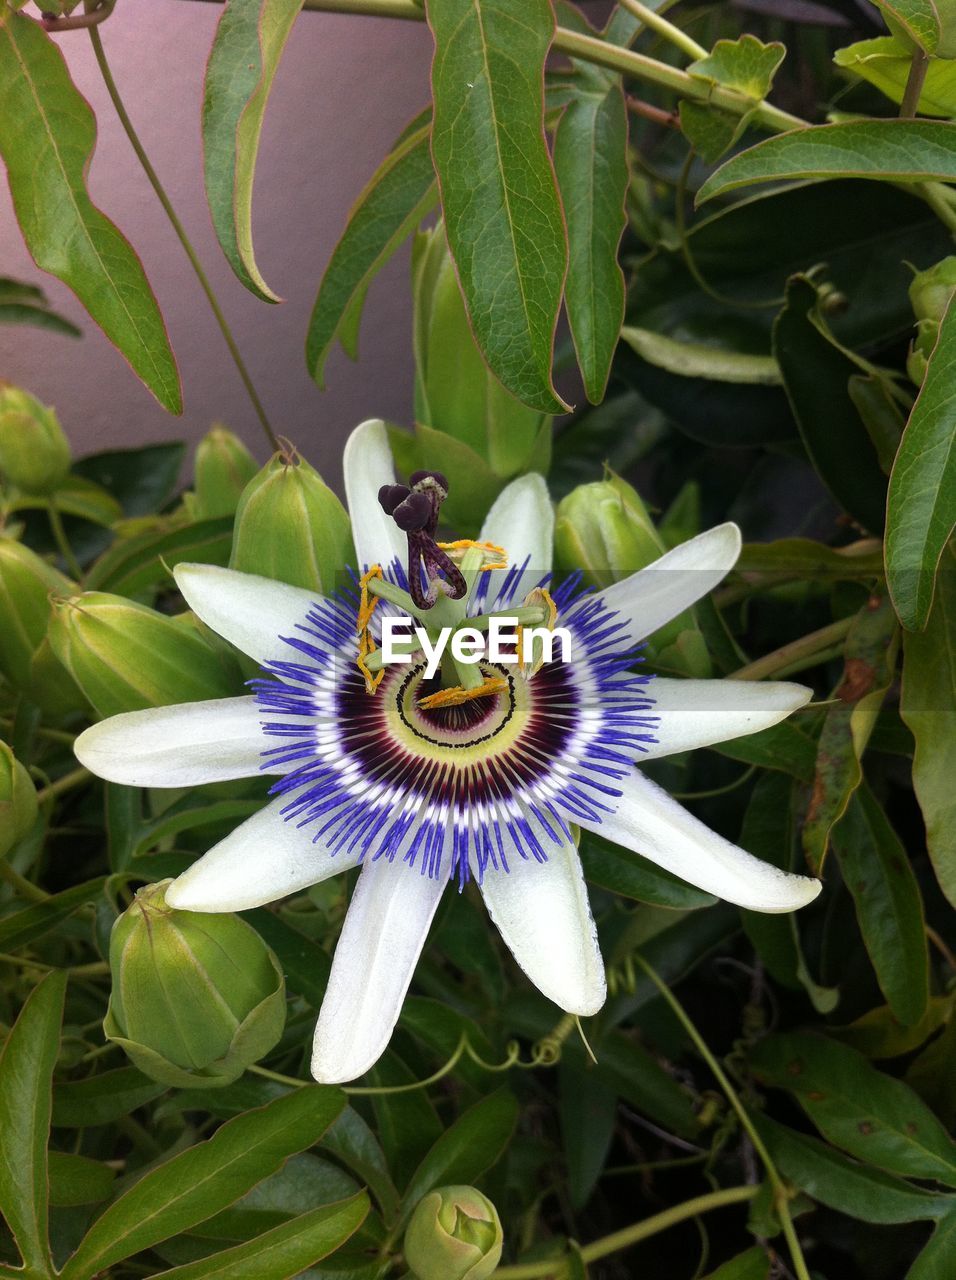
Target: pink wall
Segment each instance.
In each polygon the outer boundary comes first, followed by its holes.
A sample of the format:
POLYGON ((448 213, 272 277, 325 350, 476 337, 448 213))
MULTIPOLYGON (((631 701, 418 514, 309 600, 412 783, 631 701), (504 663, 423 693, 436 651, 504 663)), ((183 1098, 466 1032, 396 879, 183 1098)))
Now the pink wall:
MULTIPOLYGON (((277 431, 290 437, 333 484, 339 485, 341 445, 353 423, 373 414, 407 422, 411 412, 410 306, 407 249, 382 272, 367 301, 358 366, 336 351, 328 362, 328 391, 320 393, 305 371, 302 345, 317 285, 354 199, 404 124, 427 100, 431 38, 422 24, 314 13, 303 14, 287 47, 265 122, 254 207, 257 255, 266 280, 288 301, 276 307, 257 301, 236 282, 215 243, 202 189, 199 123, 204 65, 219 12, 218 5, 180 0, 122 0, 101 30, 113 70, 136 126, 210 274, 277 431)), ((78 453, 175 437, 196 441, 216 417, 228 423, 264 460, 267 449, 204 298, 126 140, 102 86, 85 32, 70 32, 57 37, 77 82, 99 117, 99 142, 89 179, 93 197, 136 245, 164 312, 183 377, 186 406, 182 419, 171 419, 152 399, 65 287, 36 270, 19 237, 5 183, 0 183, 0 274, 43 284, 53 305, 85 330, 79 342, 27 327, 0 327, 0 374, 56 406, 78 453)))

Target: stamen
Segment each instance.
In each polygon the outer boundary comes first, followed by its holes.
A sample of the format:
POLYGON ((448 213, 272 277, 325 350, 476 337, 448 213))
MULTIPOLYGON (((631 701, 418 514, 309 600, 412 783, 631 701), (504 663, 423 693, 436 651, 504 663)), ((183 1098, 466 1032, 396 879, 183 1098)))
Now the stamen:
POLYGON ((440 509, 448 494, 448 479, 440 472, 417 471, 410 478, 410 486, 396 485, 383 485, 378 494, 380 505, 407 536, 408 554, 407 576, 411 597, 417 607, 424 610, 432 608, 442 593, 452 599, 460 599, 467 594, 467 582, 459 567, 435 539, 440 509), (427 591, 422 584, 423 576, 427 585, 427 591))
POLYGON ((380 565, 375 565, 359 578, 360 600, 356 620, 356 628, 359 638, 358 655, 355 663, 363 677, 367 694, 374 694, 385 673, 383 667, 374 673, 366 664, 366 660, 378 648, 370 630, 371 620, 380 598, 369 591, 369 583, 374 579, 381 579, 384 574, 380 565))
MULTIPOLYGON (((524 606, 542 608, 543 614, 542 625, 550 631, 554 631, 558 615, 558 606, 550 594, 544 587, 536 587, 525 597, 524 606)), ((543 645, 540 645, 538 653, 532 652, 530 661, 519 663, 519 670, 525 678, 530 678, 541 668, 544 655, 543 645)), ((517 648, 519 659, 522 659, 524 627, 519 625, 516 629, 518 639, 517 648)))
POLYGON ((503 677, 486 677, 483 683, 476 688, 468 689, 458 686, 442 689, 419 700, 419 706, 425 710, 432 710, 443 707, 460 705, 465 702, 484 697, 492 696, 504 692, 508 689, 508 680, 503 677))
POLYGON ((437 544, 440 549, 448 554, 453 561, 460 565, 469 549, 484 553, 480 563, 471 566, 471 571, 481 573, 496 570, 506 570, 508 566, 507 553, 504 548, 492 543, 466 539, 461 539, 451 542, 441 542, 437 544))

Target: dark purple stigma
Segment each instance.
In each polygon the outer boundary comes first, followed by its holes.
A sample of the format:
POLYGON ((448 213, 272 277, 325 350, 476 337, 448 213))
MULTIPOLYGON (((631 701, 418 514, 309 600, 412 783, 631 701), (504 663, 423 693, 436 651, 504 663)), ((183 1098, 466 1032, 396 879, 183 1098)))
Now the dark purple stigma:
POLYGON ((438 545, 436 539, 440 509, 448 494, 448 480, 442 473, 435 471, 416 471, 410 477, 409 485, 383 485, 377 497, 383 509, 408 537, 408 558, 407 573, 410 593, 416 606, 421 609, 432 608, 441 592, 457 600, 466 594, 467 584, 458 567, 438 545))

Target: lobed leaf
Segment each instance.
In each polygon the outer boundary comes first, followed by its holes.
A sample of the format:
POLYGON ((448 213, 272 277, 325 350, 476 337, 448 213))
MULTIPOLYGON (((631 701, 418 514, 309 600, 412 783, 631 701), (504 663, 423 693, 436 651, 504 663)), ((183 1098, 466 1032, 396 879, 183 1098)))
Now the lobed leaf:
POLYGON ((224 253, 240 282, 264 301, 276 302, 280 300, 264 281, 255 259, 252 240, 252 202, 254 173, 265 110, 285 44, 302 6, 302 0, 229 0, 220 17, 206 69, 202 118, 205 184, 213 225, 224 253))
POLYGON ((29 250, 38 266, 66 283, 161 404, 175 415, 183 411, 179 376, 159 308, 136 254, 114 224, 92 203, 86 188, 86 173, 96 144, 96 123, 88 104, 74 86, 60 50, 38 23, 5 7, 0 12, 0 154, 5 162, 15 212, 29 250))
POLYGON ((554 17, 549 0, 428 0, 425 11, 436 43, 431 75, 434 104, 432 152, 440 187, 446 230, 476 339, 497 378, 517 397, 545 413, 563 412, 567 407, 552 386, 552 345, 568 260, 567 236, 544 130, 543 67, 554 33, 554 17))

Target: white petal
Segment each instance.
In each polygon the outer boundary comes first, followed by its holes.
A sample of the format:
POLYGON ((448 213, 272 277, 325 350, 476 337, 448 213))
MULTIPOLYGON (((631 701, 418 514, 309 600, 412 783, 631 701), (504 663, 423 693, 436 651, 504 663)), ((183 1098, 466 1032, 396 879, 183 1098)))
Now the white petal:
POLYGON ((178 909, 207 912, 241 911, 272 902, 347 870, 358 863, 358 854, 331 854, 321 840, 313 844, 314 826, 297 827, 296 820, 286 821, 280 812, 289 802, 289 796, 280 796, 244 822, 177 878, 166 892, 166 902, 178 909))
POLYGON ((648 746, 636 760, 660 757, 725 741, 756 732, 776 724, 807 703, 812 696, 812 690, 795 683, 721 680, 670 679, 655 677, 648 687, 648 693, 656 702, 650 713, 660 718, 654 732, 659 741, 648 746))
POLYGON ((363 866, 334 955, 330 978, 315 1031, 311 1074, 321 1083, 343 1083, 360 1077, 378 1060, 389 1041, 447 878, 422 876, 417 869, 380 859, 363 866))
POLYGON ((579 860, 575 848, 569 843, 559 847, 547 838, 541 841, 549 860, 540 863, 532 857, 523 859, 503 832, 509 871, 487 867, 480 887, 488 912, 521 969, 541 992, 566 1012, 590 1017, 602 1007, 606 998, 605 972, 579 860))
POLYGON ((653 783, 635 771, 622 782, 623 794, 614 813, 605 815, 602 822, 581 821, 581 825, 645 857, 705 891, 751 910, 772 913, 794 911, 816 898, 822 886, 819 880, 788 873, 751 855, 710 830, 653 783))
POLYGON ((549 573, 552 567, 554 514, 546 484, 542 476, 531 472, 511 482, 498 496, 487 515, 480 533, 480 540, 489 541, 506 549, 509 564, 520 566, 527 561, 529 570, 539 579, 549 573))
POLYGON ((728 522, 705 532, 673 549, 645 568, 600 592, 596 598, 631 622, 629 633, 633 643, 648 636, 692 605, 715 587, 736 563, 741 547, 741 532, 734 523, 728 522))
MULTIPOLYGON (((181 563, 173 570, 176 583, 192 611, 211 629, 259 663, 295 657, 280 637, 297 634, 297 625, 304 623, 310 610, 320 599, 319 595, 268 578, 204 564, 181 563)), ((317 643, 311 634, 309 640, 317 643)))
POLYGON ((377 563, 388 569, 396 558, 403 565, 407 558, 407 541, 391 517, 387 516, 377 500, 381 486, 397 483, 385 423, 375 418, 362 423, 353 430, 346 444, 343 457, 344 480, 353 536, 359 567, 363 569, 377 563))
POLYGON ((73 748, 80 763, 102 778, 126 785, 148 787, 181 787, 259 775, 263 749, 271 744, 261 730, 262 712, 253 696, 181 704, 120 714, 92 726, 78 737, 73 748))

